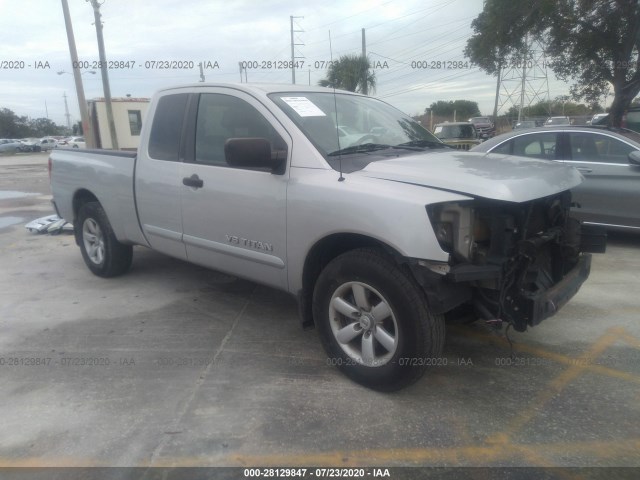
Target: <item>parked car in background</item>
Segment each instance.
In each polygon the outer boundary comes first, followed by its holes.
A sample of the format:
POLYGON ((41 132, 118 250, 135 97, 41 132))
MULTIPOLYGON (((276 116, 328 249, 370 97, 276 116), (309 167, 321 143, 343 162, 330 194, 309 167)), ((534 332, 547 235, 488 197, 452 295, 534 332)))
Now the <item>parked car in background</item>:
POLYGON ((636 106, 634 107, 630 107, 627 111, 623 117, 622 122, 622 127, 638 132, 640 132, 640 106, 636 106))
POLYGON ((514 129, 523 129, 534 128, 537 126, 535 121, 533 120, 523 120, 525 121, 518 122, 514 127, 514 129))
MULTIPOLYGON (((638 132, 640 132, 640 106, 634 106, 628 108, 622 118, 621 127, 638 132)), ((601 116, 596 120, 594 115, 594 119, 592 119, 592 125, 608 125, 610 114, 597 114, 601 116)))
POLYGON ((68 142, 68 146, 74 148, 86 148, 85 138, 83 137, 71 137, 68 142))
POLYGON ((570 125, 571 123, 569 117, 565 116, 553 116, 555 117, 550 117, 546 120, 544 125, 545 127, 550 126, 566 125, 570 125))
POLYGON ((607 122, 603 123, 606 125, 608 122, 609 113, 599 113, 598 114, 594 114, 592 118, 586 122, 589 125, 599 125, 603 119, 607 119, 607 122))
POLYGON ((40 151, 47 151, 52 150, 52 149, 57 147, 58 143, 58 142, 55 138, 49 137, 45 137, 41 139, 40 139, 38 143, 36 144, 40 147, 40 151))
MULTIPOLYGON (((585 181, 573 189, 573 199, 576 205, 573 214, 583 222, 602 225, 612 229, 640 229, 640 134, 627 129, 603 127, 581 127, 562 126, 531 130, 518 130, 495 137, 472 149, 472 151, 535 158, 559 162, 576 167, 585 176, 585 181)), ((500 161, 500 157, 496 157, 496 161, 500 161)))
POLYGON ((445 122, 447 123, 436 124, 434 128, 434 135, 444 143, 457 149, 468 150, 474 146, 479 144, 483 141, 478 136, 477 132, 473 124, 469 122, 445 122))
POLYGON ((22 152, 39 152, 41 149, 39 144, 40 140, 37 138, 24 138, 20 140, 21 145, 20 150, 22 152))
POLYGON ((490 138, 494 136, 496 132, 494 123, 490 119, 489 117, 473 117, 469 119, 469 122, 473 124, 478 134, 479 138, 484 139, 490 138))
POLYGON ((16 140, 19 144, 17 151, 19 152, 23 152, 24 153, 33 151, 33 145, 24 140, 20 139, 21 140, 16 140))
POLYGON ((20 146, 20 143, 14 140, 8 139, 0 139, 0 154, 13 154, 17 152, 20 146))

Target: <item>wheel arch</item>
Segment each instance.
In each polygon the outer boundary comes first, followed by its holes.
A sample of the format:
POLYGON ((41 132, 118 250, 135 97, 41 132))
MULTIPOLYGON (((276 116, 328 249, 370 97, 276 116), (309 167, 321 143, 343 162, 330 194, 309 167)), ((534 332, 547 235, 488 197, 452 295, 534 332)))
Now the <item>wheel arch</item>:
POLYGON ((92 202, 96 202, 100 204, 100 202, 96 196, 90 191, 86 189, 80 189, 74 193, 72 202, 73 216, 73 221, 76 244, 80 246, 79 227, 77 224, 78 213, 81 207, 87 203, 92 202))
POLYGON ((81 207, 85 204, 89 202, 95 202, 100 203, 97 197, 90 191, 86 189, 78 189, 74 194, 72 202, 74 219, 75 220, 81 207))
POLYGON ((302 289, 297 293, 300 318, 304 329, 313 328, 314 324, 312 309, 312 300, 314 288, 319 275, 323 268, 336 257, 351 250, 362 248, 377 248, 398 260, 403 258, 399 252, 387 244, 375 238, 362 234, 343 232, 345 233, 334 233, 324 237, 316 242, 309 250, 305 259, 302 275, 302 289))

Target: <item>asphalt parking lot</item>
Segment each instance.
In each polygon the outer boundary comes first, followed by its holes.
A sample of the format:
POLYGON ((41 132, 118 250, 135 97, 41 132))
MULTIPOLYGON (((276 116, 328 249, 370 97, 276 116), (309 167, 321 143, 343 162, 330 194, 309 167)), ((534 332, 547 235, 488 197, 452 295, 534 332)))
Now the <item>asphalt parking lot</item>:
POLYGON ((301 330, 294 300, 284 293, 172 259, 137 246, 131 273, 108 281, 94 276, 87 270, 71 235, 36 235, 25 232, 25 222, 51 213, 46 154, 0 157, 0 401, 3 425, 0 429, 0 467, 45 466, 504 466, 572 467, 640 465, 640 236, 612 235, 607 253, 594 257, 592 276, 575 298, 555 317, 524 333, 511 332, 513 355, 504 333, 481 324, 448 328, 443 364, 432 368, 417 384, 393 395, 374 392, 353 383, 328 364, 315 332, 301 330))

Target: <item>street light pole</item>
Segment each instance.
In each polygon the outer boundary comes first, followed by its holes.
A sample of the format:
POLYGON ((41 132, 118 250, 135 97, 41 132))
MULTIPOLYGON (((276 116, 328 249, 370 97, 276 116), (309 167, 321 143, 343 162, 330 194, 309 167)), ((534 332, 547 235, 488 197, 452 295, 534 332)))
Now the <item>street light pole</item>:
POLYGON ((80 72, 77 53, 71 20, 67 0, 61 0, 66 28, 69 47, 73 70, 73 74, 75 83, 84 136, 88 147, 95 147, 91 125, 80 72))
POLYGON ((117 150, 119 149, 113 115, 111 96, 108 74, 107 63, 105 52, 100 11, 100 5, 97 0, 89 0, 92 6, 94 11, 95 24, 99 51, 99 55, 102 78, 106 109, 112 146, 112 149, 117 150))
POLYGON ((68 107, 66 92, 65 92, 63 96, 64 100, 65 108, 65 115, 67 123, 67 127, 70 131, 71 130, 71 126, 70 115, 68 107))

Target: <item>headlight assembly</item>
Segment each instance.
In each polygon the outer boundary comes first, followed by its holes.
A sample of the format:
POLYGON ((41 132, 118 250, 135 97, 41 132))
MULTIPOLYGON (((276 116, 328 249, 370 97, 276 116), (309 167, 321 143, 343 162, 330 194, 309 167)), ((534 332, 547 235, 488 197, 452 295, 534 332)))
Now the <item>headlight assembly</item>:
MULTIPOLYGON (((469 202, 462 202, 458 203, 446 203, 427 206, 427 210, 435 235, 442 249, 447 252, 467 259, 471 259, 474 240, 474 210, 469 202)), ((486 235, 484 229, 481 225, 477 234, 486 235)))

